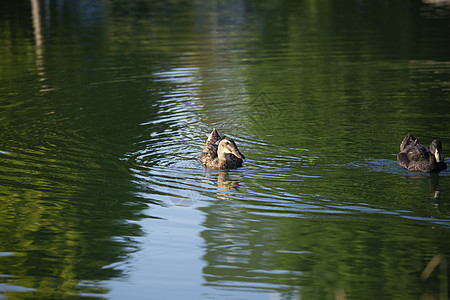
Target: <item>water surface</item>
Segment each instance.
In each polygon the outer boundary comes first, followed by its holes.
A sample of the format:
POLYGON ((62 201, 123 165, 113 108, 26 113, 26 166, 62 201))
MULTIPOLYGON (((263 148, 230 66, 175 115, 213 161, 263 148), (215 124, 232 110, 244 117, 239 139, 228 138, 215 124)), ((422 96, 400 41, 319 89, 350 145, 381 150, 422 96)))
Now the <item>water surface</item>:
POLYGON ((406 171, 396 164, 396 155, 403 137, 410 131, 427 146, 436 137, 442 141, 445 160, 450 163, 448 122, 450 115, 449 81, 450 67, 450 5, 445 1, 436 2, 308 1, 229 1, 225 2, 173 1, 32 1, 3 1, 0 7, 0 245, 0 299, 96 298, 101 299, 344 299, 446 298, 447 280, 442 274, 443 256, 448 262, 450 245, 450 191, 449 170, 432 175, 406 171), (243 168, 231 170, 205 170, 196 158, 213 127, 233 138, 246 158, 243 168), (442 263, 428 276, 420 276, 433 257, 442 263))

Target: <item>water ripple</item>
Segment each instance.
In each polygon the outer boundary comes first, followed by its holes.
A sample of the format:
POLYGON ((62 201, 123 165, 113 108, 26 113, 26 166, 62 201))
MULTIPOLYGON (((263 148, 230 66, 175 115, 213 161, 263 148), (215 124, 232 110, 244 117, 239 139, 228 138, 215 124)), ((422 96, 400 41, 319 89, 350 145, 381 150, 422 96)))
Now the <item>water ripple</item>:
MULTIPOLYGON (((331 150, 327 148, 317 148, 323 141, 309 140, 307 148, 300 143, 293 144, 292 137, 279 143, 273 143, 270 135, 250 129, 255 119, 246 117, 240 113, 244 107, 235 108, 236 97, 247 97, 257 95, 244 90, 238 93, 221 94, 222 86, 217 89, 211 82, 220 83, 220 76, 207 70, 200 70, 192 65, 156 71, 157 81, 167 85, 162 89, 155 89, 151 92, 158 96, 157 106, 158 110, 157 116, 139 125, 148 128, 148 137, 140 140, 136 145, 138 149, 126 155, 135 165, 131 170, 135 177, 135 183, 140 186, 145 197, 158 199, 165 205, 203 206, 212 201, 228 200, 230 205, 243 208, 251 214, 278 217, 328 216, 333 217, 345 214, 359 214, 404 215, 388 207, 370 202, 361 202, 358 193, 365 193, 364 189, 354 188, 352 182, 357 182, 360 174, 382 178, 383 174, 391 176, 409 176, 409 173, 396 165, 394 155, 392 160, 371 158, 343 163, 329 163, 335 156, 325 157, 322 152, 331 150), (220 133, 232 137, 246 157, 243 169, 228 171, 204 170, 197 158, 209 133, 213 127, 217 127, 220 133), (226 120, 233 115, 232 123, 226 120)), ((438 218, 432 222, 446 223, 446 219, 438 218)), ((287 131, 288 136, 296 135, 287 131)), ((230 71, 224 67, 224 72, 230 71)))

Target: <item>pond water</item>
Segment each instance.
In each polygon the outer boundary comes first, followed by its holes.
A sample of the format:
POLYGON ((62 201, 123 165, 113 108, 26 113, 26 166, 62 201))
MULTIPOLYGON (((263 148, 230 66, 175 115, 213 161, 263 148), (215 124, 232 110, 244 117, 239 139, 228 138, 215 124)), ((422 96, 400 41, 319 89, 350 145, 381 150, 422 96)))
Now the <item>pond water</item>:
POLYGON ((0 3, 0 299, 416 299, 422 297, 447 298, 450 249, 450 171, 430 174, 406 171, 395 163, 402 138, 410 131, 426 145, 438 137, 442 141, 444 159, 450 164, 450 3, 446 1, 232 1, 6 0, 0 3), (242 168, 222 171, 204 169, 197 157, 212 128, 234 139, 246 159, 242 168))

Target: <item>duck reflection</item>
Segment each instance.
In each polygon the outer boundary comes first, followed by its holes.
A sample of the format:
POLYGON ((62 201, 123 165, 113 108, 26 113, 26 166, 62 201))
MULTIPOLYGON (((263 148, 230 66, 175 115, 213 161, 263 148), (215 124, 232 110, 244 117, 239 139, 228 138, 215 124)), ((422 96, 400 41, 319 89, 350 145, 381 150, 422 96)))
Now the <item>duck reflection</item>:
MULTIPOLYGON (((429 188, 428 195, 431 200, 427 201, 420 202, 421 211, 421 215, 425 217, 431 217, 438 218, 444 214, 446 214, 445 200, 441 199, 442 193, 440 186, 440 178, 439 173, 430 173, 429 177, 421 174, 417 174, 412 176, 408 176, 404 177, 403 183, 407 184, 412 187, 411 192, 411 196, 417 193, 416 191, 425 195, 426 191, 427 184, 429 188)), ((415 203, 416 206, 420 203, 415 203)))
POLYGON ((240 185, 240 180, 234 179, 231 173, 230 175, 228 170, 219 170, 219 173, 208 174, 209 179, 213 181, 217 181, 217 195, 219 199, 228 200, 236 200, 233 196, 235 192, 239 191, 240 185))
POLYGON ((439 199, 441 195, 441 192, 439 188, 439 173, 430 173, 430 198, 435 199, 439 199))
POLYGON ((440 198, 441 194, 440 188, 439 185, 440 178, 439 177, 439 173, 430 173, 430 176, 425 176, 421 174, 419 174, 411 176, 405 176, 404 179, 404 183, 411 185, 415 185, 418 187, 422 186, 424 184, 428 183, 429 185, 429 191, 430 189, 429 195, 431 199, 436 199, 440 198))
POLYGON ((229 200, 235 200, 232 196, 234 192, 239 190, 240 182, 239 180, 234 180, 230 179, 230 176, 226 170, 220 170, 217 179, 218 190, 217 192, 218 196, 220 199, 229 200))

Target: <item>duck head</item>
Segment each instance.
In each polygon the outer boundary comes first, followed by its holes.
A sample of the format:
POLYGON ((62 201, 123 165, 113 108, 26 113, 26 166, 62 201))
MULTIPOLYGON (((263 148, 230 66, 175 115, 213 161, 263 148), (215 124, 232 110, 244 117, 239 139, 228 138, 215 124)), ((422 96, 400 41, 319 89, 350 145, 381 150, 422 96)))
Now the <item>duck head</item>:
POLYGON ((241 159, 245 159, 244 155, 240 152, 234 141, 228 138, 223 138, 220 142, 218 146, 218 154, 219 158, 224 158, 226 153, 227 154, 231 154, 241 159))
POLYGON ((438 140, 433 140, 430 146, 430 151, 434 156, 437 162, 439 163, 443 161, 442 154, 442 146, 440 141, 438 140))

